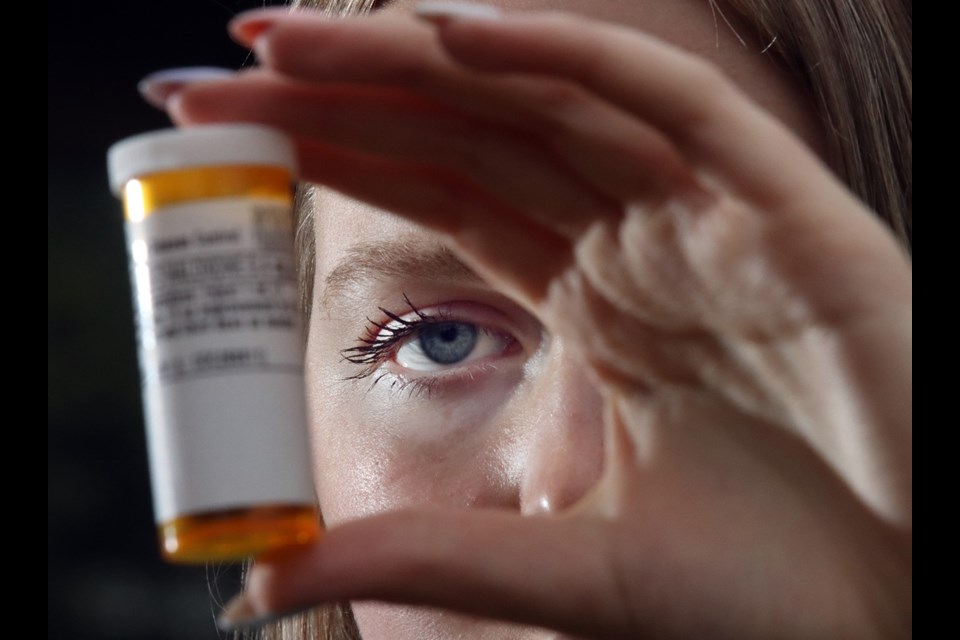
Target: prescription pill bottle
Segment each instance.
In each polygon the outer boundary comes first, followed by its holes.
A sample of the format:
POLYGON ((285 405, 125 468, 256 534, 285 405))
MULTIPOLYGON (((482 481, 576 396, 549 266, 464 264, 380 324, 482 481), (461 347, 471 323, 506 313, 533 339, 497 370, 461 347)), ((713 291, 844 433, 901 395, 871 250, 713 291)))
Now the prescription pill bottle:
POLYGON ((306 543, 320 532, 309 454, 303 374, 303 338, 297 304, 297 285, 293 246, 292 186, 296 159, 291 142, 281 132, 255 125, 219 125, 151 132, 123 140, 108 149, 108 170, 111 190, 123 200, 132 285, 154 510, 163 558, 176 564, 237 560, 288 544, 306 543))

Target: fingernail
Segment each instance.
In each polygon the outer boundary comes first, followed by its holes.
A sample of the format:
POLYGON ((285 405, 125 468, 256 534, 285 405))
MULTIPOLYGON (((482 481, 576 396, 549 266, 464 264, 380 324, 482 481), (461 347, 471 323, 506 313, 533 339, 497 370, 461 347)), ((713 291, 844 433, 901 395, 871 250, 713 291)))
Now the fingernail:
POLYGON ((254 41, 274 24, 278 18, 290 15, 290 10, 277 7, 272 8, 256 9, 244 12, 233 18, 228 25, 228 31, 236 41, 250 47, 254 41))
POLYGON ((450 20, 463 18, 470 19, 493 20, 502 17, 501 11, 495 7, 489 5, 447 1, 443 0, 428 0, 417 5, 414 9, 414 14, 418 17, 429 22, 442 23, 450 20))
POLYGON ((235 71, 227 69, 214 67, 186 67, 162 70, 149 74, 138 83, 138 90, 143 98, 152 105, 163 110, 172 96, 186 86, 194 83, 225 78, 235 75, 235 71))
POLYGON ((217 626, 222 630, 228 632, 245 626, 259 617, 254 611, 249 600, 245 595, 241 593, 230 600, 226 605, 216 621, 217 626))
POLYGON ((273 622, 308 610, 313 607, 306 607, 280 613, 257 613, 249 599, 244 593, 240 593, 228 602, 216 622, 218 628, 222 631, 227 633, 245 630, 254 630, 273 622))

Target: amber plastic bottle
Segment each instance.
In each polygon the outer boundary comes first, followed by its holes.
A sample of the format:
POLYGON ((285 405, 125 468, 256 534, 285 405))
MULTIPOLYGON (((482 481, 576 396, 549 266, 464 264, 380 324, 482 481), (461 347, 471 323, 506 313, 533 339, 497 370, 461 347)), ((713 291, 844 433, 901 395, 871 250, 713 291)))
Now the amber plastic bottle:
POLYGON ((220 125, 146 133, 118 142, 107 152, 111 189, 123 199, 132 284, 154 509, 163 558, 176 564, 238 560, 286 545, 309 542, 320 534, 310 463, 303 382, 303 339, 297 304, 297 287, 293 248, 292 184, 296 168, 293 146, 281 132, 255 125, 220 125))

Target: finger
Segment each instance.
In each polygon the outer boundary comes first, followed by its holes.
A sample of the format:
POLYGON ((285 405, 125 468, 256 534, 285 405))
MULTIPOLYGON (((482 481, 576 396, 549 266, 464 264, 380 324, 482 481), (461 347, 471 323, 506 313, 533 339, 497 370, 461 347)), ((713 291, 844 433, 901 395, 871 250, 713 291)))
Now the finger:
POLYGON ((254 121, 282 128, 296 138, 319 141, 368 154, 446 168, 467 176, 504 202, 572 239, 578 237, 597 218, 612 220, 619 217, 619 205, 589 185, 528 134, 481 121, 406 92, 370 88, 333 86, 313 87, 266 72, 252 72, 219 82, 207 83, 182 90, 171 112, 176 121, 195 124, 213 121, 254 121))
POLYGON ((142 79, 138 84, 138 90, 143 98, 151 105, 161 110, 165 109, 166 101, 175 93, 192 83, 222 79, 234 76, 235 71, 223 68, 209 67, 187 67, 181 68, 167 69, 150 74, 142 79))
MULTIPOLYGON (((571 243, 560 234, 512 208, 464 176, 424 164, 372 155, 336 147, 314 139, 300 137, 294 139, 297 147, 300 178, 306 181, 324 185, 389 212, 398 214, 446 234, 462 259, 491 284, 532 310, 540 304, 552 279, 569 268, 573 253, 571 243)), ((187 117, 186 108, 180 106, 198 87, 191 87, 173 98, 167 105, 173 116, 183 124, 202 121, 187 117)))
POLYGON ((244 14, 230 25, 235 38, 246 44, 252 43, 262 64, 289 77, 313 83, 372 84, 409 89, 486 121, 527 131, 602 192, 619 199, 658 198, 677 189, 696 189, 688 167, 669 141, 641 121, 569 84, 545 79, 495 77, 471 72, 450 61, 429 29, 407 17, 379 16, 357 19, 331 20, 304 11, 293 15, 261 11, 244 14))
MULTIPOLYGON (((259 560, 250 572, 242 605, 232 604, 231 611, 241 610, 247 618, 261 618, 329 601, 374 599, 381 601, 440 607, 464 613, 556 629, 567 633, 602 638, 636 637, 627 608, 610 572, 611 542, 597 522, 551 518, 521 518, 506 512, 473 510, 456 512, 396 512, 333 527, 319 544, 259 560)), ((228 612, 226 626, 243 626, 228 612)))
POLYGON ((328 146, 322 143, 301 141, 298 145, 300 168, 305 180, 326 185, 349 196, 413 220, 447 234, 460 257, 490 284, 531 309, 535 309, 545 295, 551 281, 572 263, 573 249, 565 238, 521 215, 460 177, 410 163, 367 156, 328 146))
POLYGON ((433 18, 446 51, 460 63, 485 72, 539 74, 571 81, 661 130, 700 166, 705 166, 731 190, 756 202, 781 203, 805 192, 811 175, 828 176, 818 159, 790 131, 752 101, 709 62, 634 29, 561 13, 514 12, 493 20, 464 17, 433 18))

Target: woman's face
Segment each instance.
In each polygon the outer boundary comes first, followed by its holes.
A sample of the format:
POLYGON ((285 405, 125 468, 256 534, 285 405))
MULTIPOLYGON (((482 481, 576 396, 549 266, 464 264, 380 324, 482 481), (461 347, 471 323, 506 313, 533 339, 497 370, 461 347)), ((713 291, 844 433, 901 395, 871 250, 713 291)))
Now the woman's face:
MULTIPOLYGON (((329 525, 386 510, 420 505, 509 509, 531 515, 549 513, 572 504, 594 484, 602 470, 603 451, 600 398, 583 368, 569 357, 564 344, 545 332, 537 317, 488 286, 448 252, 441 237, 411 223, 326 190, 318 195, 316 214, 317 265, 308 348, 308 382, 317 490, 325 519, 329 525), (345 352, 366 340, 376 340, 376 346, 345 352)), ((775 113, 817 149, 817 126, 801 96, 754 46, 744 47, 707 0, 499 0, 490 4, 523 9, 547 7, 579 12, 647 31, 715 61, 758 102, 775 113)), ((416 639, 466 637, 503 638, 548 637, 545 633, 424 609, 358 602, 354 609, 364 638, 416 639)), ((401 0, 387 10, 408 12, 413 3, 401 0)))

